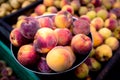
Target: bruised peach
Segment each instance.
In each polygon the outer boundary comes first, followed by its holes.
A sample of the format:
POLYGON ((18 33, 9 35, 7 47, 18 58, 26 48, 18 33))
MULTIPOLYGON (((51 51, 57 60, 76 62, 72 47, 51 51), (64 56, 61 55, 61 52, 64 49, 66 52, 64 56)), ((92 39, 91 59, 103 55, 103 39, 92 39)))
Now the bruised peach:
POLYGON ((101 28, 104 26, 104 22, 102 18, 98 17, 94 18, 91 22, 91 25, 96 28, 96 30, 102 29, 101 28))
POLYGON ((46 6, 42 4, 40 4, 35 8, 34 12, 38 15, 41 15, 46 12, 46 6))
POLYGON ((62 7, 62 11, 67 11, 73 15, 74 14, 74 10, 72 6, 68 5, 66 5, 62 7))
POLYGON ((71 56, 73 56, 73 55, 70 51, 62 46, 58 46, 54 47, 51 51, 49 51, 46 57, 46 60, 49 67, 53 70, 57 72, 61 72, 66 70, 70 68, 73 64, 75 62, 75 58, 71 56))
POLYGON ((40 28, 44 27, 53 28, 54 26, 53 20, 49 17, 42 17, 38 19, 37 19, 39 23, 40 28))
POLYGON ((18 51, 17 58, 20 63, 25 66, 31 66, 35 65, 38 59, 38 56, 35 50, 35 49, 32 44, 28 44, 21 46, 19 50, 18 51))
POLYGON ((11 31, 10 36, 10 41, 13 45, 19 47, 17 46, 21 46, 30 42, 30 40, 26 38, 20 33, 20 29, 19 28, 15 28, 11 31))
POLYGON ((73 23, 73 33, 76 34, 83 34, 88 35, 90 32, 90 26, 88 22, 88 21, 81 19, 77 19, 79 20, 75 20, 73 23))
POLYGON ((118 25, 117 20, 115 19, 109 18, 105 20, 105 22, 104 26, 109 29, 113 31, 118 25))
POLYGON ((78 34, 76 35, 72 38, 71 45, 72 48, 75 53, 80 55, 84 55, 88 53, 92 48, 92 41, 89 37, 84 34, 78 34))
POLYGON ((54 32, 51 28, 40 28, 37 32, 35 36, 33 44, 37 52, 43 53, 44 54, 51 50, 52 48, 56 46, 58 41, 54 32))
POLYGON ((70 30, 66 28, 58 28, 54 30, 55 33, 58 39, 58 45, 65 45, 69 44, 72 38, 72 34, 70 30))
POLYGON ((56 27, 61 28, 66 28, 70 27, 73 21, 72 16, 69 12, 65 11, 59 11, 55 17, 54 21, 56 26, 56 27))
POLYGON ((39 28, 39 24, 37 20, 37 19, 30 17, 26 17, 22 23, 21 22, 20 30, 21 34, 26 38, 30 39, 34 39, 34 37, 36 33, 39 28))

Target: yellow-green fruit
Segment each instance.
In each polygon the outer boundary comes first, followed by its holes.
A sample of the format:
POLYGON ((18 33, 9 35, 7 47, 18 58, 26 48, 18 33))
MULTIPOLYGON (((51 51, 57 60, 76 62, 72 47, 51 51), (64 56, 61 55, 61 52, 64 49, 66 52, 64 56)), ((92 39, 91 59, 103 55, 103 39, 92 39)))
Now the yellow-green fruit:
POLYGON ((105 40, 105 44, 106 44, 111 47, 111 48, 113 51, 117 49, 119 46, 119 40, 118 42, 117 38, 113 37, 109 37, 105 40))
POLYGON ((75 69, 75 73, 76 77, 80 78, 81 79, 82 79, 88 76, 89 72, 89 68, 88 68, 87 64, 83 63, 75 69))
POLYGON ((104 20, 108 17, 108 13, 107 10, 103 9, 102 9, 97 12, 97 16, 102 18, 104 20))
POLYGON ((101 28, 98 32, 102 35, 104 39, 105 39, 111 36, 112 35, 112 31, 110 29, 106 28, 101 28))
POLYGON ((88 11, 86 15, 91 19, 91 20, 96 17, 96 12, 94 11, 89 11, 89 13, 88 11))
POLYGON ((99 46, 98 46, 95 51, 95 55, 96 59, 97 59, 102 62, 107 61, 112 57, 112 50, 107 44, 103 44, 99 46))
POLYGON ((88 11, 87 7, 81 6, 79 9, 78 13, 80 14, 78 15, 85 15, 88 11))

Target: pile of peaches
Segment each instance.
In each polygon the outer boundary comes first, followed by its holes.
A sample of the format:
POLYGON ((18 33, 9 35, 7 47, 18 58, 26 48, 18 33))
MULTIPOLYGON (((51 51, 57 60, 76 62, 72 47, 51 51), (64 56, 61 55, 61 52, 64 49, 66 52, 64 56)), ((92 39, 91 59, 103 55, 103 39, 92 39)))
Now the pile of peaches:
MULTIPOLYGON (((96 72, 99 71, 103 67, 102 63, 105 63, 111 59, 115 52, 119 47, 120 41, 119 43, 120 37, 120 0, 43 0, 43 3, 38 5, 34 10, 34 12, 29 15, 21 15, 18 19, 17 23, 14 26, 13 24, 13 28, 19 28, 21 24, 27 16, 29 16, 33 18, 46 14, 55 14, 59 12, 60 11, 66 11, 70 13, 76 19, 78 19, 78 21, 73 20, 73 24, 63 24, 65 25, 69 25, 69 27, 64 27, 66 28, 70 31, 72 35, 72 40, 71 38, 69 42, 68 40, 67 46, 69 46, 69 48, 75 55, 76 57, 76 53, 79 54, 79 50, 81 49, 89 49, 90 46, 87 47, 89 48, 84 48, 82 45, 82 48, 77 46, 78 45, 82 43, 85 45, 83 40, 78 40, 74 38, 78 33, 82 33, 88 36, 89 30, 90 27, 90 32, 92 35, 93 42, 92 47, 92 51, 91 51, 89 56, 85 62, 75 69, 75 75, 79 78, 81 79, 82 78, 91 80, 91 74, 88 73, 92 72, 96 72), (72 43, 73 39, 75 39, 76 40, 74 44, 72 43), (74 45, 78 47, 73 47, 74 45), (89 25, 89 28, 86 27, 89 25)), ((55 17, 51 17, 51 18, 53 21, 54 27, 52 27, 56 35, 56 31, 58 33, 59 30, 55 30, 55 28, 59 28, 63 29, 64 28, 62 24, 65 23, 67 18, 58 17, 57 21, 55 17), (56 25, 56 22, 60 23, 56 25)), ((69 33, 60 32, 61 35, 59 36, 61 40, 65 40, 67 37, 69 33), (64 35, 65 38, 61 38, 63 37, 62 35, 64 35)), ((65 42, 59 43, 59 39, 58 37, 58 41, 57 45, 60 45, 64 43, 65 42)), ((32 42, 37 44, 38 41, 37 40, 34 42, 32 42)), ((37 49, 37 52, 41 51, 39 50, 41 49, 37 49)), ((87 50, 82 51, 85 53, 86 53, 87 50)), ((65 48, 66 45, 61 45, 65 48)), ((43 20, 40 20, 41 22, 44 23, 43 20)), ((46 25, 49 23, 45 22, 46 25)), ((76 61, 73 61, 73 65, 74 63, 76 61)), ((58 62, 54 62, 57 64, 58 64, 58 62)), ((84 42, 88 41, 90 40, 87 40, 84 42)), ((81 50, 80 53, 81 55, 81 50)))
POLYGON ((53 71, 57 72, 61 72, 69 69, 72 67, 76 60, 76 56, 83 56, 87 54, 87 56, 92 48, 92 39, 88 36, 90 33, 90 26, 88 21, 81 18, 80 19, 76 18, 75 18, 67 11, 60 11, 53 16, 49 15, 38 16, 37 18, 29 17, 24 18, 19 27, 12 30, 10 34, 10 40, 13 45, 17 47, 20 47, 17 54, 17 60, 23 65, 27 67, 31 67, 36 68, 41 72, 45 72, 48 73, 53 71))

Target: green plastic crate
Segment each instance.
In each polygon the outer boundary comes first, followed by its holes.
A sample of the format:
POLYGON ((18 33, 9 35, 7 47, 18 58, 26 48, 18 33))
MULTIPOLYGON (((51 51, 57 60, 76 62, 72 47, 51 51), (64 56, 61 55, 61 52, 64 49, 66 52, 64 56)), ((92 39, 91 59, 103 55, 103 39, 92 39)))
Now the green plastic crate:
POLYGON ((0 59, 4 60, 4 62, 5 60, 7 64, 12 68, 14 72, 17 76, 19 78, 21 79, 19 80, 40 80, 38 76, 37 76, 32 72, 31 72, 26 69, 25 69, 19 65, 16 61, 15 59, 14 61, 14 59, 9 48, 0 40, 0 59))

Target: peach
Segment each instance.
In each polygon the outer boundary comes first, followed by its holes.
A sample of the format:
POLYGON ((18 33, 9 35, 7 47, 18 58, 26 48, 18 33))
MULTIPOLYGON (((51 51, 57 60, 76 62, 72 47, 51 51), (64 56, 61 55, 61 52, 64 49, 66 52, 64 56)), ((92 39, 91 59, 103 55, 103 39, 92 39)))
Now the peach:
POLYGON ((103 38, 101 34, 97 32, 92 32, 93 44, 94 47, 96 47, 102 44, 104 39, 103 38))
POLYGON ((96 59, 102 62, 107 61, 112 57, 112 50, 108 45, 104 44, 103 44, 99 46, 98 46, 95 51, 95 55, 96 59))
POLYGON ((93 46, 92 49, 90 52, 89 57, 93 57, 95 54, 95 48, 93 46))
POLYGON ((89 10, 86 14, 91 20, 96 17, 96 12, 92 10, 90 12, 89 10))
POLYGON ((92 41, 89 37, 84 34, 78 34, 74 36, 71 41, 71 46, 74 52, 79 55, 83 55, 88 54, 88 51, 89 53, 92 48, 92 41))
POLYGON ((58 28, 54 30, 55 33, 58 39, 58 45, 68 45, 70 42, 72 38, 72 34, 70 30, 66 28, 58 28))
POLYGON ((54 32, 51 28, 40 28, 35 35, 33 44, 37 52, 39 52, 43 54, 45 54, 49 51, 54 47, 56 46, 58 41, 54 32))
POLYGON ((30 14, 30 17, 37 17, 38 16, 37 13, 34 12, 30 14))
POLYGON ((49 51, 46 57, 46 60, 49 67, 53 70, 57 72, 61 72, 66 70, 70 68, 73 64, 75 62, 75 58, 74 58, 72 53, 67 49, 62 46, 57 46, 55 47, 51 50, 49 51))
POLYGON ((90 0, 79 0, 82 5, 86 5, 92 1, 90 0))
POLYGON ((70 5, 67 5, 63 6, 61 10, 63 11, 67 11, 73 15, 74 14, 74 10, 72 6, 70 5))
POLYGON ((36 52, 35 49, 32 44, 27 44, 22 46, 21 46, 18 51, 17 58, 19 62, 23 65, 28 67, 29 66, 30 67, 36 64, 37 61, 39 57, 36 52))
POLYGON ((113 8, 109 11, 112 13, 113 13, 118 17, 120 17, 120 8, 113 8))
POLYGON ((101 28, 104 26, 104 22, 102 18, 98 17, 94 18, 91 22, 91 25, 96 28, 96 30, 102 29, 101 28))
POLYGON ((60 3, 60 8, 61 8, 66 5, 70 5, 70 0, 61 0, 60 3))
POLYGON ((101 6, 102 2, 102 0, 92 0, 91 3, 96 7, 97 7, 101 6))
POLYGON ((54 26, 53 20, 49 17, 42 17, 37 19, 39 23, 40 28, 47 27, 52 29, 54 26))
POLYGON ((75 20, 73 23, 73 33, 76 34, 83 34, 88 35, 90 32, 90 26, 88 22, 88 21, 81 19, 77 19, 79 20, 75 20))
POLYGON ((91 3, 89 3, 86 5, 89 11, 94 10, 95 10, 95 6, 91 3))
POLYGON ((46 12, 46 6, 42 4, 40 4, 35 8, 34 12, 38 15, 41 15, 46 12))
POLYGON ((53 6, 54 2, 54 0, 43 0, 43 4, 48 7, 49 6, 53 6))
POLYGON ((85 62, 88 66, 90 71, 97 71, 101 69, 101 65, 100 62, 98 62, 95 58, 91 57, 92 58, 87 58, 85 61, 85 62))
POLYGON ((73 7, 74 11, 78 11, 80 6, 81 6, 80 1, 78 0, 74 0, 69 4, 73 7))
POLYGON ((117 50, 119 46, 119 42, 117 38, 110 36, 112 37, 108 37, 105 41, 105 45, 106 43, 109 47, 110 45, 110 47, 112 50, 113 51, 117 50))
POLYGON ((83 63, 75 69, 75 76, 80 79, 84 79, 88 76, 89 72, 89 68, 86 63, 83 63))
POLYGON ((60 4, 61 0, 54 0, 54 6, 59 9, 60 9, 60 4))
POLYGON ((37 31, 40 27, 39 26, 39 22, 37 21, 38 20, 32 17, 26 17, 22 23, 21 22, 20 30, 21 34, 26 38, 30 39, 34 39, 34 37, 37 31))
POLYGON ((84 15, 88 12, 88 8, 84 6, 81 6, 78 11, 79 15, 84 15))
POLYGON ((89 24, 91 21, 89 17, 85 15, 81 15, 80 18, 81 19, 88 21, 89 24))
POLYGON ((58 11, 58 9, 54 6, 49 6, 46 11, 49 12, 53 13, 57 13, 58 11))
POLYGON ((114 3, 113 4, 113 8, 120 8, 120 1, 119 0, 114 3))
POLYGON ((117 38, 118 39, 120 39, 120 26, 118 26, 118 28, 117 26, 113 32, 113 36, 117 38))
POLYGON ((102 9, 97 12, 97 17, 100 17, 104 20, 108 18, 108 11, 104 9, 102 9))
POLYGON ((59 11, 55 17, 54 21, 56 26, 56 27, 61 28, 66 28, 70 27, 73 21, 72 16, 69 12, 65 11, 59 11))
POLYGON ((112 36, 112 31, 110 29, 106 28, 101 28, 98 32, 101 34, 104 39, 108 38, 108 37, 112 36))
POLYGON ((109 13, 109 18, 116 19, 117 19, 117 15, 116 15, 113 13, 109 13))
POLYGON ((11 31, 10 36, 10 41, 14 46, 19 47, 25 44, 30 43, 31 40, 30 40, 26 38, 20 33, 20 29, 19 28, 15 28, 11 31))
POLYGON ((115 19, 109 18, 105 20, 104 26, 112 31, 118 26, 117 20, 115 19))
POLYGON ((111 9, 113 5, 115 0, 103 0, 102 3, 105 7, 106 9, 110 10, 111 9))

